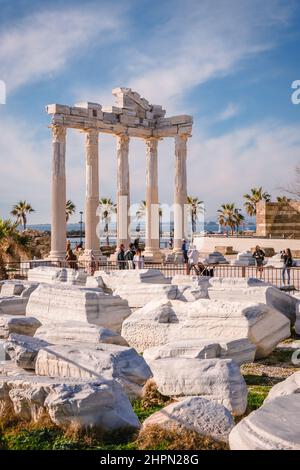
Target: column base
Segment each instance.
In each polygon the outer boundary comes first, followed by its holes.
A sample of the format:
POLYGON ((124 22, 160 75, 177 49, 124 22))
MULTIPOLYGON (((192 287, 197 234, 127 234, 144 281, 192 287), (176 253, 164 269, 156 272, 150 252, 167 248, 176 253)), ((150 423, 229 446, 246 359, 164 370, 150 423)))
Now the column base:
POLYGON ((79 257, 79 261, 86 262, 91 261, 91 255, 92 253, 94 257, 96 262, 105 263, 107 262, 107 257, 102 254, 101 250, 85 250, 79 257))
POLYGON ((175 250, 177 251, 173 251, 174 263, 184 263, 184 258, 183 254, 181 250, 175 250))
POLYGON ((161 263, 163 259, 163 256, 160 250, 152 250, 147 248, 143 251, 143 255, 144 257, 146 262, 161 263))
POLYGON ((49 255, 46 259, 47 261, 60 262, 65 261, 66 254, 65 250, 64 252, 60 251, 51 251, 49 255))

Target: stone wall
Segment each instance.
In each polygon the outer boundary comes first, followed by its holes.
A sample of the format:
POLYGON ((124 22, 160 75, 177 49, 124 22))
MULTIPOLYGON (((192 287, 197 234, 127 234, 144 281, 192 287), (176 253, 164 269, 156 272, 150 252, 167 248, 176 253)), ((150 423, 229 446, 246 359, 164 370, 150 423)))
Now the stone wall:
POLYGON ((291 201, 283 203, 271 202, 261 202, 257 204, 257 211, 256 220, 257 224, 256 235, 264 237, 285 237, 300 238, 300 201, 291 201))

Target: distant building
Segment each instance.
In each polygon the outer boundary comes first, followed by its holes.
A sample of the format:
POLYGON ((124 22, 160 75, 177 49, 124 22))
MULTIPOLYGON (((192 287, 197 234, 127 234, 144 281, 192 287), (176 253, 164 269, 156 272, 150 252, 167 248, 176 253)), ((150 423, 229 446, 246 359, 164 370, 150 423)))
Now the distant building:
POLYGON ((266 202, 262 201, 257 204, 256 209, 256 235, 264 237, 296 238, 300 238, 300 201, 290 200, 292 201, 279 203, 280 202, 266 202))

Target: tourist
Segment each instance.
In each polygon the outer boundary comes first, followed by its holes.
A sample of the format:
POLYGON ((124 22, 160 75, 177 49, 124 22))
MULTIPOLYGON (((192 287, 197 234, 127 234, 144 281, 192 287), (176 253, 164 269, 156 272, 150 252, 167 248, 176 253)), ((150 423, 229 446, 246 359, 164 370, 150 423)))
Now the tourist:
POLYGON ((263 267, 265 256, 265 254, 263 250, 257 245, 253 254, 254 255, 252 255, 255 260, 257 270, 257 274, 258 272, 260 276, 260 279, 262 279, 263 271, 263 267))
POLYGON ((125 253, 125 261, 126 259, 128 269, 135 269, 134 258, 136 252, 134 248, 134 244, 132 243, 129 244, 129 248, 125 253))
POLYGON ((287 273, 288 286, 289 284, 290 286, 290 268, 294 265, 291 251, 289 248, 281 252, 281 259, 283 260, 284 266, 282 272, 282 278, 284 286, 285 284, 285 273, 287 273))
POLYGON ((136 269, 144 269, 145 260, 140 249, 138 249, 135 254, 133 259, 134 263, 136 269))
POLYGON ((188 254, 187 243, 185 239, 183 239, 182 242, 182 246, 181 248, 183 256, 184 262, 186 265, 188 262, 188 254))
POLYGON ((193 268, 197 276, 199 273, 198 267, 199 257, 199 253, 195 246, 191 246, 191 248, 189 249, 187 254, 188 258, 188 274, 189 272, 189 275, 193 268))
POLYGON ((140 239, 138 238, 137 237, 134 241, 134 247, 136 251, 139 250, 140 239))
POLYGON ((67 267, 72 268, 77 270, 78 268, 77 260, 77 256, 73 252, 70 246, 69 245, 65 259, 67 266, 67 267))
POLYGON ((169 249, 173 249, 173 239, 174 238, 170 237, 169 244, 169 249))
POLYGON ((210 267, 209 266, 205 266, 202 262, 198 262, 197 268, 198 272, 198 275, 208 277, 213 277, 214 275, 214 270, 215 266, 214 265, 210 267))
POLYGON ((125 249, 123 244, 121 244, 117 253, 117 258, 119 270, 121 270, 125 269, 126 265, 125 254, 125 249))

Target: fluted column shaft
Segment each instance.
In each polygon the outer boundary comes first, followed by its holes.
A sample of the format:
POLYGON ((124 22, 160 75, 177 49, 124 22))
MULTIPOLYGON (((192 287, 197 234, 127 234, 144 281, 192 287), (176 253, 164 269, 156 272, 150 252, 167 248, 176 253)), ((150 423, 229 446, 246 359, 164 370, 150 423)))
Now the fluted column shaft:
POLYGON ((124 244, 127 249, 130 241, 128 232, 130 221, 129 211, 130 207, 130 188, 129 165, 129 137, 123 134, 117 136, 117 246, 124 244))
POLYGON ((50 259, 56 261, 61 261, 65 259, 66 249, 66 182, 65 163, 66 141, 66 128, 58 125, 52 125, 52 186, 51 190, 52 194, 51 213, 51 246, 50 259))
POLYGON ((97 211, 99 203, 99 134, 97 130, 92 129, 86 132, 86 188, 85 211, 85 254, 90 254, 91 250, 95 257, 100 255, 100 244, 97 232, 97 228, 99 221, 99 215, 97 211))
POLYGON ((186 168, 187 150, 187 135, 177 135, 175 138, 175 164, 174 209, 174 252, 181 252, 182 240, 185 236, 186 220, 185 207, 187 203, 187 172, 186 168))
POLYGON ((150 138, 146 140, 146 238, 145 257, 151 258, 155 261, 159 261, 160 256, 159 235, 159 211, 158 188, 158 139, 154 138, 150 138))

